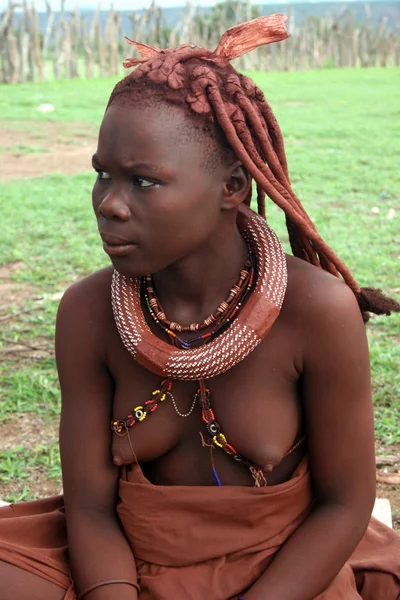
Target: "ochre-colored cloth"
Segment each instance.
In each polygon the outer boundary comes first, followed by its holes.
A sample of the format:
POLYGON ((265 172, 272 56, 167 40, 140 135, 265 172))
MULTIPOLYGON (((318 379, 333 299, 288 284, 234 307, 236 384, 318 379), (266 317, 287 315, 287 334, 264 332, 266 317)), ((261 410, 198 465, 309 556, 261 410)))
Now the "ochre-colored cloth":
MULTIPOLYGON (((154 486, 146 479, 136 464, 120 480, 120 501, 117 510, 137 563, 141 600, 236 600, 261 574, 290 535, 303 521, 312 509, 313 494, 308 464, 305 458, 288 482, 276 486, 260 488, 240 486, 154 486)), ((74 600, 75 596, 69 574, 62 497, 15 505, 0 509, 0 559, 27 570, 56 584, 66 590, 66 600, 74 600)), ((326 591, 319 596, 317 600, 400 600, 400 536, 373 518, 367 532, 352 556, 326 591)))
MULTIPOLYGON (((69 571, 64 509, 63 508, 63 496, 49 498, 30 502, 23 502, 0 508, 0 560, 21 568, 66 590, 65 600, 75 600, 76 596, 73 590, 73 586, 69 571)), ((1 597, 1 584, 0 580, 0 599, 1 597)))

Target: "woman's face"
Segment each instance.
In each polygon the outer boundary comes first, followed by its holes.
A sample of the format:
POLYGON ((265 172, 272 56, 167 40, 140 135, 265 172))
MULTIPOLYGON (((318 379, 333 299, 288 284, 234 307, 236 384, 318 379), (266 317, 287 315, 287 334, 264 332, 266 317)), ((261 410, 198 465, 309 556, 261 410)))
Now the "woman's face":
POLYGON ((210 149, 204 133, 192 134, 190 120, 179 110, 160 107, 142 109, 116 103, 106 111, 100 130, 97 151, 93 158, 93 165, 98 174, 93 190, 93 205, 105 251, 109 254, 114 267, 126 276, 134 277, 159 271, 191 253, 207 242, 218 229, 227 181, 227 167, 220 161, 211 169, 207 160, 210 149))

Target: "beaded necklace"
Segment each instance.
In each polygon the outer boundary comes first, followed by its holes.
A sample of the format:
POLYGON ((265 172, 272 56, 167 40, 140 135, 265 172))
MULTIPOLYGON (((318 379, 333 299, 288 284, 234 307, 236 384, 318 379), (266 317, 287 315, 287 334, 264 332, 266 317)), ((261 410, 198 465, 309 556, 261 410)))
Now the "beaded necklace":
MULTIPOLYGON (((230 312, 237 306, 238 300, 242 295, 253 267, 251 249, 248 247, 248 257, 238 279, 237 283, 231 288, 228 298, 220 303, 216 311, 200 323, 193 323, 187 326, 181 325, 175 322, 168 320, 164 312, 156 295, 151 274, 145 277, 146 300, 150 313, 156 321, 164 326, 164 328, 169 334, 173 332, 195 332, 206 328, 221 321, 226 313, 230 312)), ((204 339, 202 335, 201 337, 195 339, 204 339)))
POLYGON ((123 419, 113 420, 111 424, 113 430, 116 434, 121 436, 126 435, 129 429, 133 427, 137 422, 141 422, 146 418, 148 414, 153 413, 158 408, 159 404, 165 400, 168 392, 171 392, 172 386, 172 381, 167 379, 166 379, 161 382, 159 389, 154 390, 151 395, 151 398, 146 401, 143 405, 139 405, 133 409, 132 413, 123 419))
POLYGON ((248 248, 248 256, 238 284, 232 287, 229 298, 220 304, 220 306, 225 305, 221 311, 219 317, 214 318, 215 313, 203 321, 202 324, 192 324, 189 326, 182 326, 165 318, 165 314, 162 309, 156 297, 153 285, 148 285, 152 280, 151 276, 146 277, 146 285, 142 288, 147 307, 151 316, 156 324, 164 330, 171 339, 171 343, 181 348, 190 349, 198 342, 206 343, 210 341, 225 327, 235 318, 236 314, 241 308, 251 291, 253 285, 255 269, 253 253, 248 248), (176 333, 176 331, 197 331, 213 324, 216 326, 209 332, 193 338, 189 340, 185 340, 176 333), (156 307, 159 309, 156 313, 156 307))
MULTIPOLYGON (((250 249, 249 258, 251 265, 247 274, 239 277, 239 292, 232 293, 232 287, 228 300, 221 304, 220 318, 212 316, 215 326, 211 333, 187 341, 176 335, 176 331, 193 331, 210 326, 204 324, 210 317, 201 323, 184 326, 173 323, 166 318, 155 295, 151 280, 147 279, 147 294, 143 292, 145 286, 141 278, 131 280, 114 271, 112 287, 112 304, 116 324, 122 340, 128 350, 141 365, 156 373, 164 375, 159 389, 153 391, 151 398, 137 407, 124 419, 112 420, 111 427, 119 435, 125 435, 133 425, 142 421, 160 405, 171 394, 172 379, 199 380, 199 386, 189 413, 179 416, 189 416, 197 401, 200 405, 202 418, 211 437, 208 447, 222 449, 235 460, 248 466, 257 486, 267 485, 263 471, 241 456, 227 440, 215 418, 210 402, 210 394, 203 379, 218 375, 244 359, 262 340, 271 327, 279 313, 282 304, 287 282, 286 260, 279 240, 262 218, 247 207, 241 206, 238 212, 238 226, 250 249), (153 334, 147 324, 142 311, 141 300, 143 293, 150 315, 168 334, 173 344, 168 345, 153 334), (257 266, 257 277, 254 284, 255 262, 257 266), (202 345, 193 349, 192 345, 200 341, 202 345)), ((217 484, 221 485, 218 475, 213 467, 217 484)))

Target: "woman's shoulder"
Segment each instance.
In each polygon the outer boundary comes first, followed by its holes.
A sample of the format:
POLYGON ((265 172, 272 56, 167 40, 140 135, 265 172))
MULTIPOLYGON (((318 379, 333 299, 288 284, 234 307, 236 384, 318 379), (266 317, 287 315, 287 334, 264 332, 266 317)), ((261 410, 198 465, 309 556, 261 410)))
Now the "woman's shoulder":
POLYGON ((337 320, 350 319, 362 320, 357 300, 353 292, 344 281, 322 269, 318 268, 303 260, 292 256, 287 256, 288 284, 283 309, 288 316, 304 323, 311 323, 315 325, 319 323, 332 324, 337 323, 337 320))
POLYGON ((349 382, 355 381, 355 371, 358 370, 359 386, 368 395, 369 368, 368 363, 368 347, 365 327, 360 309, 355 295, 348 285, 338 278, 300 259, 288 257, 288 287, 282 311, 285 320, 286 331, 294 333, 296 367, 299 373, 307 373, 309 382, 313 380, 314 390, 318 389, 317 399, 324 391, 324 386, 329 384, 333 390, 333 379, 343 398, 348 398, 342 389, 349 387, 349 382))
POLYGON ((76 281, 67 288, 60 302, 58 311, 57 322, 58 329, 63 324, 63 329, 87 331, 92 328, 99 332, 104 331, 112 318, 111 295, 111 284, 113 269, 112 267, 106 267, 76 281))
POLYGON ((92 303, 99 307, 110 304, 112 275, 114 269, 110 266, 94 272, 75 281, 67 288, 61 300, 60 306, 67 303, 76 304, 82 303, 86 306, 90 304, 93 309, 92 303))

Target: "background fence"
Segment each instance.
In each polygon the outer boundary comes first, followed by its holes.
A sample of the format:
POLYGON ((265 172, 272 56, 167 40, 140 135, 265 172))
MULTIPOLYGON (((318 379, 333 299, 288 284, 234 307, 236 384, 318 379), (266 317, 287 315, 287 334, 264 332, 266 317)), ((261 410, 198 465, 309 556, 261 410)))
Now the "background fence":
MULTIPOLYGON (((233 24, 258 16, 261 11, 249 1, 225 0, 205 14, 196 10, 190 0, 177 25, 167 26, 162 10, 153 1, 149 9, 129 15, 129 30, 123 30, 120 13, 111 8, 104 19, 99 6, 90 18, 81 14, 78 8, 72 13, 66 13, 63 0, 59 11, 56 15, 47 2, 47 14, 43 20, 34 8, 26 3, 10 3, 0 18, 0 82, 13 83, 59 78, 112 76, 123 73, 122 60, 133 52, 124 39, 125 35, 143 42, 162 47, 190 42, 212 48, 216 46, 222 33, 233 24)), ((320 17, 306 16, 300 27, 291 19, 288 24, 292 37, 283 43, 263 47, 237 60, 239 68, 251 70, 296 70, 329 67, 341 67, 400 66, 400 21, 389 26, 388 18, 382 18, 377 26, 372 26, 370 7, 365 5, 365 22, 359 23, 349 9, 333 17, 320 17)))

